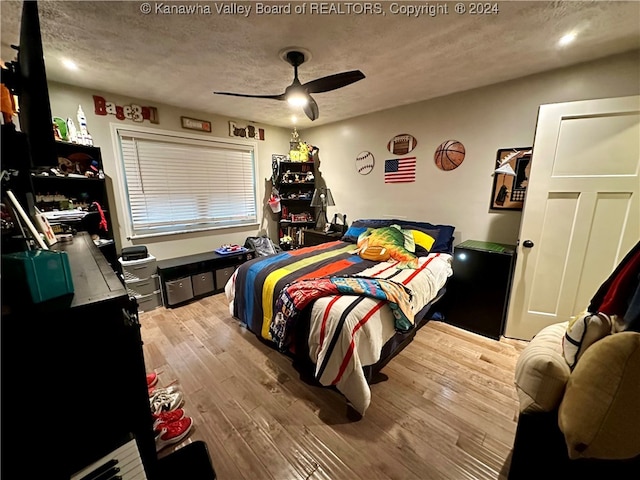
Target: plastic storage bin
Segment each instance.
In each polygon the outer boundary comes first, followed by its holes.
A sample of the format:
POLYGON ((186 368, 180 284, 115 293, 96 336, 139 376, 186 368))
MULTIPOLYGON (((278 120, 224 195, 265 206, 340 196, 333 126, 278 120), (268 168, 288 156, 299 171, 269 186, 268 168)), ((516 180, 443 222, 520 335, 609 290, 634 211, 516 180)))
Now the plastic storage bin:
POLYGON ((157 269, 156 259, 153 255, 149 255, 143 259, 126 261, 119 257, 119 261, 122 266, 122 269, 125 281, 135 281, 148 278, 155 274, 157 269))
POLYGON ((11 288, 15 294, 22 296, 20 292, 26 287, 33 303, 39 303, 54 298, 74 293, 74 289, 68 257, 66 252, 61 252, 46 250, 32 250, 2 255, 3 282, 11 282, 11 288))

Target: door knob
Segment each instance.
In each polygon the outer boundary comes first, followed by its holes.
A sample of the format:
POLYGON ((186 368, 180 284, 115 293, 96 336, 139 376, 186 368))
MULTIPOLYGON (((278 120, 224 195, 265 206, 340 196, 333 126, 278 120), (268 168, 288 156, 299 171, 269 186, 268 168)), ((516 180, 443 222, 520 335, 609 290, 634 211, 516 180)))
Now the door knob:
POLYGON ((525 240, 523 243, 523 247, 527 248, 531 248, 535 245, 534 244, 531 240, 525 240))

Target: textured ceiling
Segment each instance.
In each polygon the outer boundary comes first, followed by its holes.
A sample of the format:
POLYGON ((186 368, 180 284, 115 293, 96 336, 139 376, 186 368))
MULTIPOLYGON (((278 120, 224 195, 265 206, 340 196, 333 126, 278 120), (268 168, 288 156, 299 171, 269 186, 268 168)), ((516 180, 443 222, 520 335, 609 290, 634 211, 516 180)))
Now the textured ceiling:
MULTIPOLYGON (((349 14, 347 3, 358 9, 377 4, 362 2, 344 2, 337 11, 340 2, 324 3, 335 12, 309 12, 320 2, 291 2, 291 14, 257 14, 258 2, 149 2, 152 12, 145 15, 142 1, 46 1, 39 2, 41 28, 48 79, 89 88, 267 124, 290 127, 292 113, 297 113, 300 127, 324 124, 614 54, 640 48, 640 2, 606 1, 497 1, 498 13, 479 15, 469 13, 471 2, 464 2, 468 13, 455 14, 455 2, 399 2, 394 5, 438 7, 437 15, 431 17, 428 11, 413 17, 394 12, 393 2, 380 2, 380 14, 349 14), (213 90, 257 94, 281 94, 293 79, 293 68, 280 58, 279 51, 292 45, 308 50, 312 57, 298 69, 301 83, 342 71, 360 69, 367 78, 338 90, 314 95, 321 116, 314 123, 282 101, 212 95, 213 90), (161 14, 162 7, 194 6, 199 14, 161 14), (250 14, 218 14, 217 7, 252 6, 250 14), (579 35, 574 43, 561 49, 556 45, 559 38, 571 30, 579 35), (67 71, 60 62, 64 58, 71 58, 80 66, 77 72, 67 71), (303 4, 307 14, 295 14, 303 4)), ((2 52, 3 61, 16 59, 10 44, 18 44, 21 2, 2 0, 0 4, 2 52)), ((285 5, 289 2, 263 2, 267 5, 285 5)))

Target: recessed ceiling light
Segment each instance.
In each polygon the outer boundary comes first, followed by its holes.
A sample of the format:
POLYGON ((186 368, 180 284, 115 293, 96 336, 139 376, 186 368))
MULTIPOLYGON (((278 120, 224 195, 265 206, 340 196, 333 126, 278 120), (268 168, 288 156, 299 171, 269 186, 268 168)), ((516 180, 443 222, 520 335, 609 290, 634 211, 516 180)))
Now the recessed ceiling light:
POLYGON ((67 69, 75 71, 79 69, 78 68, 77 64, 73 61, 69 59, 64 59, 63 58, 62 63, 67 69))
POLYGON ((297 123, 297 117, 296 115, 292 115, 291 118, 292 123, 295 124, 297 123))
POLYGON ((558 45, 562 47, 567 45, 573 42, 577 36, 575 32, 571 32, 560 38, 559 42, 558 40, 558 45))

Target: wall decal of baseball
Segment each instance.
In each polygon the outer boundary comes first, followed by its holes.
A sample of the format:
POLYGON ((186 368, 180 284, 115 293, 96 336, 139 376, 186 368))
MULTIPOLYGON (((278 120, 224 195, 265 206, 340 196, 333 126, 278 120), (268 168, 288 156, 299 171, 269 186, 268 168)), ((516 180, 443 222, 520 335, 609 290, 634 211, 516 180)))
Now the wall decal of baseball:
POLYGON ((461 165, 465 157, 465 148, 463 144, 456 140, 447 140, 438 146, 434 155, 434 160, 437 167, 445 171, 449 171, 454 169, 461 165))
POLYGON ((356 160, 356 169, 360 175, 366 175, 370 173, 373 169, 375 164, 374 157, 370 151, 364 151, 357 155, 356 160))
POLYGON ((387 148, 389 152, 395 155, 404 155, 410 152, 415 148, 417 144, 417 140, 411 135, 405 133, 394 136, 387 144, 387 148))

